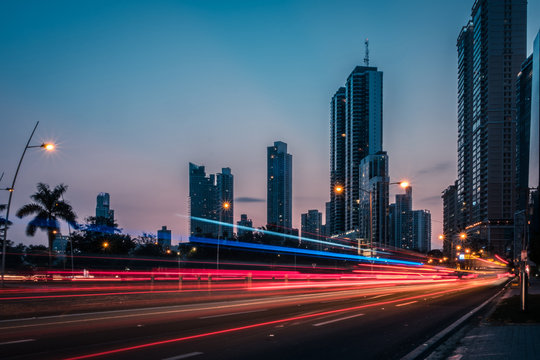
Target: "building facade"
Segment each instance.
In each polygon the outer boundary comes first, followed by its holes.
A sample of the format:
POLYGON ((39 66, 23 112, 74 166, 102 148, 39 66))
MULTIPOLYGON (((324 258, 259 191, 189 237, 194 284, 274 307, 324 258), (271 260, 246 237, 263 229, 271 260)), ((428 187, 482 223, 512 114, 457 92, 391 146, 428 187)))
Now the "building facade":
POLYGON ((329 235, 339 234, 345 232, 345 147, 346 139, 345 124, 346 92, 345 87, 340 87, 332 98, 330 110, 330 202, 329 213, 326 215, 327 219, 326 225, 329 235))
POLYGON ((163 225, 161 229, 157 231, 157 240, 159 245, 164 249, 170 249, 171 247, 172 235, 172 231, 166 227, 168 226, 164 226, 163 225))
POLYGON ((367 241, 383 245, 389 245, 388 229, 389 199, 388 156, 386 152, 381 151, 376 154, 368 155, 362 159, 359 170, 360 186, 360 190, 359 194, 360 198, 359 207, 360 217, 359 234, 367 241))
POLYGON ((253 223, 251 219, 248 219, 248 218, 247 214, 241 214, 240 220, 237 223, 238 227, 237 230, 237 234, 238 238, 240 238, 244 237, 248 234, 252 234, 252 231, 245 228, 251 228, 253 227, 253 223))
POLYGON ((411 215, 412 223, 411 227, 412 239, 412 249, 421 252, 426 253, 431 250, 431 215, 429 210, 413 210, 411 215))
POLYGON ((102 192, 98 194, 97 198, 96 213, 96 225, 109 226, 114 226, 114 210, 110 209, 110 197, 109 193, 102 192))
POLYGON ((525 58, 526 46, 526 26, 527 4, 526 0, 476 0, 472 8, 471 19, 458 36, 458 193, 460 227, 465 231, 470 242, 475 243, 497 253, 506 253, 513 240, 513 223, 516 195, 515 151, 516 147, 516 133, 515 122, 516 108, 515 95, 516 77, 525 58))
POLYGON ((220 223, 230 224, 229 226, 222 224, 219 225, 220 229, 219 228, 220 237, 226 239, 232 238, 233 234, 234 214, 234 178, 230 168, 222 168, 222 172, 217 174, 216 175, 216 183, 218 200, 217 202, 219 218, 220 223))
POLYGON ((335 235, 358 230, 361 225, 360 202, 361 197, 360 182, 360 171, 361 161, 368 155, 374 155, 382 151, 382 142, 383 134, 382 129, 383 105, 382 101, 383 87, 383 73, 375 67, 363 66, 356 66, 347 79, 345 86, 338 89, 331 100, 330 125, 330 205, 329 222, 326 223, 328 235, 335 235))
POLYGON ((193 236, 216 238, 219 232, 218 220, 216 187, 215 184, 215 175, 206 176, 205 167, 190 163, 189 166, 190 222, 190 235, 193 236), (216 222, 209 222, 201 221, 194 218, 200 218, 210 220, 216 222))
POLYGON ((394 238, 392 240, 391 245, 397 248, 412 249, 414 248, 412 237, 412 187, 408 186, 405 190, 405 194, 395 194, 395 203, 392 210, 393 212, 392 220, 393 234, 394 238))
POLYGON ((460 226, 458 218, 461 212, 459 211, 458 192, 457 190, 458 186, 456 181, 454 185, 449 186, 442 194, 443 204, 443 254, 448 257, 452 257, 452 249, 454 241, 459 233, 460 226))
POLYGON ((267 224, 274 230, 280 232, 289 232, 292 227, 292 155, 287 153, 287 144, 278 140, 274 145, 267 148, 267 224))
MULTIPOLYGON (((314 239, 317 240, 321 239, 322 219, 322 213, 315 209, 314 210, 310 210, 306 213, 301 213, 301 234, 302 238, 314 239)), ((314 247, 318 250, 322 250, 322 245, 317 243, 314 247)), ((309 243, 309 246, 313 246, 313 243, 309 243)))
POLYGON ((382 91, 383 74, 375 67, 357 66, 348 77, 345 88, 346 101, 345 106, 345 179, 344 189, 345 203, 345 231, 358 229, 360 225, 359 201, 360 197, 360 181, 359 176, 361 159, 370 154, 375 154, 382 151, 382 118, 383 114, 382 91))

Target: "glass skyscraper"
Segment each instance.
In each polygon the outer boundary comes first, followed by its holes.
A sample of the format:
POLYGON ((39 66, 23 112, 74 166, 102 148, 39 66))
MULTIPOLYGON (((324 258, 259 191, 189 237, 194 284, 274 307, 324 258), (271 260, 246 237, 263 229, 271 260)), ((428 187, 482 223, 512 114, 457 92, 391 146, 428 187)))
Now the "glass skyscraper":
POLYGON ((292 155, 287 153, 287 144, 280 141, 276 141, 273 146, 267 147, 267 225, 272 227, 273 230, 281 232, 290 232, 292 227, 292 155))

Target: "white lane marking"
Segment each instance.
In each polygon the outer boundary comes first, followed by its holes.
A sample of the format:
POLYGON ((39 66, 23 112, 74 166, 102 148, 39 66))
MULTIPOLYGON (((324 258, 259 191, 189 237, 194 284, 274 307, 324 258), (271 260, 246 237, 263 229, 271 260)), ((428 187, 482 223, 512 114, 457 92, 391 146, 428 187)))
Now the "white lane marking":
POLYGON ((4 342, 0 343, 0 346, 3 345, 15 344, 20 343, 31 342, 36 340, 34 339, 24 339, 20 340, 16 340, 14 341, 4 342))
POLYGON ((163 359, 161 360, 178 360, 204 354, 201 352, 192 352, 185 354, 176 356, 163 359))
POLYGON ((314 324, 312 325, 317 327, 319 326, 322 326, 328 324, 353 318, 365 315, 366 314, 356 314, 354 315, 353 315, 336 319, 330 320, 327 321, 314 324))
POLYGON ((371 297, 368 299, 374 299, 389 295, 391 294, 380 294, 382 295, 373 296, 375 297, 371 297))
POLYGON ((258 312, 268 311, 268 309, 262 309, 260 310, 255 310, 247 311, 237 312, 222 314, 211 315, 207 316, 199 317, 199 319, 207 319, 220 317, 231 316, 235 315, 251 313, 258 312))
POLYGON ((408 302, 395 305, 397 307, 409 305, 415 303, 419 301, 410 301, 412 302, 408 302))

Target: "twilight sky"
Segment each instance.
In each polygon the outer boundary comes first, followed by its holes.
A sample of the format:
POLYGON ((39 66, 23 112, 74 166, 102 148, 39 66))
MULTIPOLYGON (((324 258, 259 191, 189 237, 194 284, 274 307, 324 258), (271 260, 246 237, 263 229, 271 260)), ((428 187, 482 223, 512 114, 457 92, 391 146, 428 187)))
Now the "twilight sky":
MULTIPOLYGON (((324 212, 324 204, 329 198, 329 101, 355 66, 363 63, 365 37, 370 41, 370 64, 384 72, 384 148, 389 154, 391 180, 409 179, 413 187, 413 208, 432 211, 433 248, 442 247, 436 236, 442 232, 442 191, 455 180, 457 131, 456 108, 457 67, 456 38, 469 16, 473 0, 349 1, 42 1, 1 1, 0 6, 0 173, 5 172, 0 188, 9 186, 24 145, 36 121, 40 121, 33 143, 52 140, 59 144, 54 155, 30 148, 22 165, 12 206, 12 214, 29 200, 37 182, 69 185, 66 197, 82 220, 94 214, 97 193, 108 192, 120 227, 133 235, 156 231, 164 224, 173 230, 173 243, 188 236, 188 162, 206 166, 207 172, 216 173, 229 166, 235 176, 235 198, 247 198, 235 203, 235 221, 245 212, 258 227, 266 222, 266 147, 278 140, 286 142, 293 157, 293 224, 300 227, 300 213, 316 208, 324 212)), ((540 0, 528 0, 528 54, 540 25, 540 0)), ((46 243, 43 232, 30 239, 23 233, 27 220, 9 217, 15 223, 8 236, 17 243, 46 243)), ((7 203, 8 192, 1 192, 0 203, 7 203)))

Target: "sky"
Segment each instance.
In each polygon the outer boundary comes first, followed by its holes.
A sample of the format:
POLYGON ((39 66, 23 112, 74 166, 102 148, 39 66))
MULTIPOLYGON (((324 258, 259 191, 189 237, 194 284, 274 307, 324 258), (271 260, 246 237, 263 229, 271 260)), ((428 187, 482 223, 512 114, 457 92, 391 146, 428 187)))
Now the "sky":
MULTIPOLYGON (((12 214, 29 200, 38 182, 69 185, 64 198, 72 205, 80 221, 95 214, 96 195, 108 191, 119 226, 132 235, 156 231, 166 224, 173 232, 173 243, 188 240, 188 162, 206 166, 207 173, 220 172, 222 167, 230 167, 235 177, 235 221, 245 212, 258 227, 266 223, 266 147, 279 140, 286 142, 293 157, 293 225, 300 228, 300 214, 314 208, 324 212, 324 203, 329 200, 329 107, 331 98, 356 65, 363 64, 365 38, 369 38, 370 63, 384 73, 383 148, 388 152, 391 182, 407 178, 413 186, 413 208, 432 211, 432 249, 443 246, 437 238, 442 231, 442 191, 454 182, 457 172, 457 67, 456 38, 469 18, 473 0, 349 1, 31 1, 5 1, 0 2, 0 173, 5 172, 0 188, 9 187, 22 151, 36 121, 40 122, 32 143, 55 141, 58 150, 52 153, 29 148, 22 166, 13 197, 12 214)), ((9 218, 14 222, 8 238, 26 244, 46 243, 45 233, 29 238, 23 233, 28 219, 9 218)), ((540 25, 540 0, 528 0, 528 54, 540 25)), ((7 203, 8 192, 0 193, 0 203, 7 203)), ((391 201, 400 188, 391 188, 391 201)))

